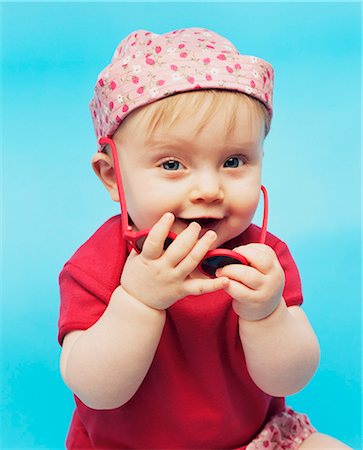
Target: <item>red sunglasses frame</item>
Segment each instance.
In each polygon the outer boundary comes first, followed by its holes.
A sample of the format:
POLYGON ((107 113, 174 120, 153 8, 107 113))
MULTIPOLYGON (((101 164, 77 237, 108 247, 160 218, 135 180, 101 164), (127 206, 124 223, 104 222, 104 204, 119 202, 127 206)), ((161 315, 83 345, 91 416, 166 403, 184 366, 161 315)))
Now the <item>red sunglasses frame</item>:
MULTIPOLYGON (((145 238, 149 233, 151 229, 145 229, 134 232, 129 223, 125 195, 120 170, 118 157, 115 143, 110 137, 100 137, 99 142, 100 146, 108 145, 111 147, 112 155, 115 167, 116 178, 121 210, 121 221, 122 235, 126 241, 137 253, 141 253, 141 251, 137 245, 137 243, 141 238, 145 238)), ((204 270, 202 266, 208 258, 223 257, 235 260, 235 263, 250 265, 247 259, 238 253, 228 249, 219 248, 208 251, 199 265, 198 269, 205 274, 213 278, 214 276, 204 270)), ((268 219, 268 197, 266 188, 261 185, 261 190, 263 194, 264 203, 262 227, 259 243, 264 244, 266 239, 268 219)), ((168 238, 172 240, 176 240, 177 234, 169 231, 168 238)), ((102 152, 101 148, 98 152, 102 152)))

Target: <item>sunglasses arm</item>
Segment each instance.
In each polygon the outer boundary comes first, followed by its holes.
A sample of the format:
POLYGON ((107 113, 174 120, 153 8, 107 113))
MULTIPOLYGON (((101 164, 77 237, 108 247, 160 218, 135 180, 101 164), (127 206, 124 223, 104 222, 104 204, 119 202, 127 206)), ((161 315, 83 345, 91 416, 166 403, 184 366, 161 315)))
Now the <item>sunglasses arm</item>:
POLYGON ((265 243, 267 231, 268 221, 268 196, 267 191, 265 187, 261 185, 261 190, 263 194, 264 205, 263 214, 263 221, 262 226, 260 239, 260 243, 263 244, 265 243))
POLYGON ((100 145, 109 145, 111 148, 114 165, 114 168, 116 176, 118 193, 120 201, 121 211, 121 223, 123 235, 126 236, 131 229, 128 223, 128 218, 125 197, 121 175, 119 167, 118 155, 114 141, 110 138, 106 137, 102 137, 98 140, 100 145))

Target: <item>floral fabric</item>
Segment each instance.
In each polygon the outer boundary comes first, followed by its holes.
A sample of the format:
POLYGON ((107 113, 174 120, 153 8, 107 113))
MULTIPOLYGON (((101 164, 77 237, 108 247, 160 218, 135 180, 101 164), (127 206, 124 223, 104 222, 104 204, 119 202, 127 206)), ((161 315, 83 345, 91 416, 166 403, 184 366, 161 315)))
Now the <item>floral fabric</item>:
POLYGON ((298 413, 287 407, 284 411, 276 415, 270 420, 259 434, 246 448, 246 450, 295 450, 299 448, 303 441, 309 437, 313 433, 317 431, 311 424, 307 416, 303 414, 298 413))
POLYGON ((255 56, 241 55, 232 43, 217 33, 203 28, 187 28, 158 35, 149 31, 139 30, 131 33, 121 41, 114 53, 111 63, 100 73, 96 83, 94 96, 89 105, 97 139, 103 136, 111 137, 122 121, 129 113, 137 108, 178 92, 212 88, 239 91, 258 99, 265 105, 272 117, 273 78, 274 74, 272 66, 265 61, 255 56))

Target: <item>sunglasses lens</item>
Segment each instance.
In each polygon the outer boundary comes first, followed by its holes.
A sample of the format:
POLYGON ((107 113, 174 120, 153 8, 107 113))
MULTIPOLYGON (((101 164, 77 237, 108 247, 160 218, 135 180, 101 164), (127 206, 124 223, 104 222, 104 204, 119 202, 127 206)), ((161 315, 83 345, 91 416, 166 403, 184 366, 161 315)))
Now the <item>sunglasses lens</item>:
POLYGON ((164 242, 164 247, 163 247, 165 251, 169 246, 170 246, 173 241, 173 239, 169 237, 167 237, 164 242))
POLYGON ((202 268, 204 272, 210 276, 215 276, 215 273, 217 269, 231 264, 243 264, 241 261, 235 258, 228 256, 212 256, 203 260, 201 264, 201 268, 202 268))
POLYGON ((148 235, 143 235, 145 236, 140 237, 136 242, 137 249, 141 252, 146 238, 147 236, 148 235))
MULTIPOLYGON (((141 237, 136 241, 136 245, 139 251, 141 252, 145 241, 147 236, 148 235, 146 235, 141 237)), ((164 244, 163 249, 165 250, 170 246, 173 241, 173 239, 169 237, 167 237, 164 242, 164 244)))

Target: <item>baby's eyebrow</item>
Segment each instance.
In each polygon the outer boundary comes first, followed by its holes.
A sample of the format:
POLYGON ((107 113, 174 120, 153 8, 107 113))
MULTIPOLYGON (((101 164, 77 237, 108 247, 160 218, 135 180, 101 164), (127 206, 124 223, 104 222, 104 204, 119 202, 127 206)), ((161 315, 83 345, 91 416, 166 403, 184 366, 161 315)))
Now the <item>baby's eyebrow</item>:
MULTIPOLYGON (((178 136, 161 136, 159 137, 151 137, 147 142, 147 146, 151 149, 158 149, 164 147, 174 146, 175 147, 186 148, 195 147, 195 144, 191 141, 185 138, 178 136)), ((223 150, 240 151, 244 151, 253 150, 258 147, 258 143, 249 141, 241 142, 232 141, 228 141, 219 145, 223 150)))

